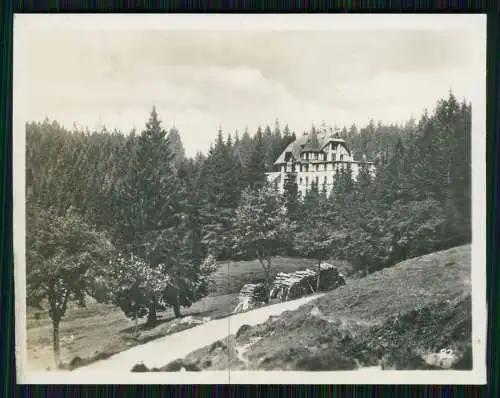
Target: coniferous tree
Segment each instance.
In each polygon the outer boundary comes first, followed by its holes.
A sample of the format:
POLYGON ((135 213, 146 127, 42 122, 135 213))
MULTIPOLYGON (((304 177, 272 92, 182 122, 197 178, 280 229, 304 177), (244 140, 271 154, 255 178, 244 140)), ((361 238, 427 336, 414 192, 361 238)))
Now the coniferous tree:
MULTIPOLYGON (((162 284, 170 286, 178 293, 182 287, 181 281, 184 277, 179 271, 183 257, 180 252, 179 241, 179 231, 185 219, 184 187, 175 167, 174 155, 171 151, 166 132, 162 127, 154 106, 143 133, 136 137, 129 137, 130 163, 127 173, 118 189, 118 204, 122 212, 117 220, 117 234, 120 251, 131 253, 156 275, 155 287, 162 284)), ((166 305, 178 306, 178 294, 173 302, 167 302, 164 298, 162 289, 145 290, 148 307, 148 323, 155 323, 157 310, 166 305)))
POLYGON ((317 192, 317 188, 312 188, 306 196, 303 210, 304 214, 297 226, 297 232, 294 237, 294 248, 301 256, 316 260, 318 268, 315 292, 320 291, 321 285, 321 263, 327 259, 334 255, 338 256, 340 247, 341 247, 346 236, 346 231, 343 226, 336 223, 338 219, 333 208, 328 203, 325 196, 321 195, 317 192), (331 227, 335 224, 335 228, 331 227))
POLYGON ((262 138, 264 147, 264 151, 262 155, 264 159, 265 170, 269 172, 273 170, 273 164, 276 159, 274 157, 274 136, 269 125, 266 125, 262 138))
POLYGON ((307 214, 314 211, 318 206, 320 201, 320 194, 317 181, 313 180, 311 184, 309 189, 304 196, 304 200, 302 206, 303 214, 303 218, 307 214))
POLYGON ((292 133, 289 128, 288 124, 286 124, 283 130, 283 137, 281 151, 283 151, 290 143, 294 142, 296 138, 295 133, 292 133))
POLYGON ((300 202, 300 194, 298 189, 297 178, 297 173, 293 172, 288 172, 285 176, 284 187, 283 185, 284 193, 283 193, 287 215, 291 221, 296 221, 300 214, 301 203, 300 202))
POLYGON ((244 171, 247 169, 250 163, 250 160, 252 156, 253 149, 253 145, 252 140, 248 132, 248 128, 246 128, 237 147, 237 157, 244 171))
POLYGON ((282 152, 284 148, 283 147, 283 138, 281 132, 280 124, 278 119, 276 119, 275 124, 273 140, 272 154, 271 159, 272 157, 272 162, 275 162, 282 152))
POLYGON ((318 149, 319 145, 318 132, 315 126, 313 124, 309 135, 308 143, 312 148, 317 149, 318 149))
POLYGON ((259 127, 254 138, 253 143, 251 155, 246 170, 246 176, 245 180, 247 186, 258 188, 263 186, 266 181, 266 177, 265 172, 266 170, 264 157, 265 149, 263 134, 261 128, 259 127))
POLYGON ((224 142, 220 129, 215 144, 209 153, 208 158, 204 163, 200 178, 200 186, 203 203, 202 213, 204 228, 204 244, 211 249, 218 258, 228 258, 231 252, 228 240, 234 210, 238 204, 243 184, 242 177, 243 173, 241 165, 228 142, 224 142))
POLYGON ((178 169, 180 167, 185 157, 185 150, 178 130, 174 125, 169 131, 167 136, 169 145, 170 146, 170 150, 174 156, 174 163, 178 169))

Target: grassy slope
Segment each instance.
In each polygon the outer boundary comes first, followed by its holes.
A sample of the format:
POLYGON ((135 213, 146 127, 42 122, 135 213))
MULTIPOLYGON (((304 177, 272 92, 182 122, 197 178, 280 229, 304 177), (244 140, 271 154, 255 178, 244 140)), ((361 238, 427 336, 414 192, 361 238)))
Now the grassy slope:
MULTIPOLYGON (((227 369, 229 360, 231 369, 286 370, 338 370, 377 365, 383 360, 386 365, 399 369, 424 369, 428 367, 422 359, 423 355, 445 348, 451 348, 461 354, 471 347, 471 329, 470 244, 408 260, 359 280, 354 281, 309 304, 252 328, 248 327, 238 335, 190 354, 183 362, 201 369, 227 369), (253 343, 242 356, 235 351, 257 338, 262 339, 253 343)), ((175 366, 171 364, 161 370, 175 370, 175 366)))
MULTIPOLYGON (((85 360, 103 358, 122 351, 131 347, 191 326, 188 324, 176 324, 171 310, 167 310, 162 316, 161 324, 152 329, 145 329, 141 320, 140 325, 141 334, 138 340, 134 339, 134 322, 126 318, 120 310, 109 305, 90 303, 87 308, 81 309, 74 307, 69 308, 65 317, 61 323, 61 358, 64 363, 69 363, 74 357, 79 357, 85 360)), ((243 261, 241 262, 225 262, 220 264, 213 276, 214 285, 212 293, 207 297, 194 304, 191 308, 182 310, 184 315, 218 318, 230 314, 238 302, 237 294, 244 284, 260 281, 263 276, 262 267, 258 261, 243 261)), ((28 335, 28 351, 29 367, 36 369, 45 369, 51 365, 52 359, 52 325, 47 313, 40 314, 39 319, 34 318, 37 310, 28 307, 27 315, 28 335)), ((276 257, 274 261, 274 272, 292 272, 315 264, 309 260, 276 257)))

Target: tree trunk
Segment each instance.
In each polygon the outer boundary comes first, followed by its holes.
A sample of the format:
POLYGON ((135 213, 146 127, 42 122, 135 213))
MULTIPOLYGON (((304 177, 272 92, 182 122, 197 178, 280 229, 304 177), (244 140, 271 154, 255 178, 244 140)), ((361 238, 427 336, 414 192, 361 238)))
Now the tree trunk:
POLYGON ((59 328, 60 320, 56 318, 52 320, 53 326, 53 347, 54 361, 56 369, 59 369, 61 364, 60 357, 60 332, 59 328))
POLYGON ((271 278, 271 258, 269 255, 267 258, 267 263, 266 282, 266 304, 269 304, 271 299, 270 297, 271 293, 271 287, 272 283, 271 278))
POLYGON ((320 286, 320 276, 321 266, 321 260, 319 260, 318 263, 317 279, 316 288, 316 293, 319 292, 320 286))
MULTIPOLYGON (((265 296, 266 303, 267 305, 270 301, 270 269, 267 267, 263 257, 259 257, 259 261, 261 264, 263 268, 265 276, 264 284, 265 296)), ((268 263, 269 265, 269 260, 268 263)))
POLYGON ((269 277, 267 275, 264 283, 265 291, 265 303, 268 304, 269 304, 270 300, 270 290, 271 290, 269 277))
POLYGON ((180 293, 177 289, 176 296, 176 298, 174 302, 173 308, 175 317, 178 318, 179 318, 182 316, 180 308, 180 293))
POLYGON ((157 302, 154 302, 150 304, 148 312, 148 316, 146 324, 148 326, 154 326, 157 322, 156 303, 157 302))
POLYGON ((134 336, 137 340, 138 336, 138 318, 137 313, 136 311, 135 318, 134 332, 134 336))

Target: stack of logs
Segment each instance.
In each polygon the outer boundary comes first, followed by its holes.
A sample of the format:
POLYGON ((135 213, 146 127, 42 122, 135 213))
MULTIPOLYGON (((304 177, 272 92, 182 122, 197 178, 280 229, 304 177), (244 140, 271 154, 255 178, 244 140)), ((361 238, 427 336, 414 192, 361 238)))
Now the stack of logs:
MULTIPOLYGON (((278 273, 271 287, 270 294, 270 298, 285 301, 302 297, 306 295, 316 293, 317 281, 317 270, 307 269, 302 271, 298 271, 291 273, 278 273)), ((245 284, 239 294, 239 302, 234 311, 234 313, 245 311, 256 307, 266 302, 264 284, 245 284)), ((321 263, 320 268, 320 283, 318 291, 325 291, 334 289, 345 284, 345 279, 335 266, 327 263, 321 263)))
MULTIPOLYGON (((271 289, 271 298, 277 298, 281 301, 286 301, 292 299, 296 299, 308 294, 316 293, 318 270, 307 269, 303 271, 297 271, 289 274, 279 273, 276 277, 271 289)), ((320 283, 318 291, 325 291, 334 289, 345 284, 345 279, 335 266, 327 263, 321 263, 320 268, 320 283)))
POLYGON ((239 302, 234 311, 232 312, 234 313, 246 311, 255 307, 265 302, 265 298, 266 294, 264 284, 261 283, 257 284, 245 284, 241 290, 239 294, 239 302))

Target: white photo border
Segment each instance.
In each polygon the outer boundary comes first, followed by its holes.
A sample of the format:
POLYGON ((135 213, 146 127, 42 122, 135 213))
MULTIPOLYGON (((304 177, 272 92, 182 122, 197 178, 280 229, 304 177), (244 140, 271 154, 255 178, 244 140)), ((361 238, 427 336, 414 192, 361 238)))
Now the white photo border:
POLYGON ((487 318, 486 289, 486 15, 472 14, 359 14, 342 15, 338 14, 253 14, 188 14, 14 14, 13 148, 13 215, 15 282, 15 314, 17 379, 20 384, 246 384, 456 384, 486 384, 486 340, 487 318), (63 32, 68 29, 99 30, 261 30, 277 31, 284 30, 336 31, 366 30, 454 30, 467 31, 477 41, 476 54, 470 54, 484 61, 475 74, 466 78, 474 81, 474 97, 468 98, 473 104, 472 131, 472 238, 471 269, 473 326, 473 371, 375 371, 371 372, 349 371, 324 372, 263 371, 253 372, 247 371, 143 373, 63 372, 32 372, 27 369, 27 348, 25 246, 26 226, 25 211, 25 125, 30 116, 23 114, 23 99, 30 93, 23 80, 23 44, 30 35, 44 29, 57 29, 63 32))

